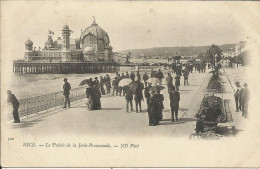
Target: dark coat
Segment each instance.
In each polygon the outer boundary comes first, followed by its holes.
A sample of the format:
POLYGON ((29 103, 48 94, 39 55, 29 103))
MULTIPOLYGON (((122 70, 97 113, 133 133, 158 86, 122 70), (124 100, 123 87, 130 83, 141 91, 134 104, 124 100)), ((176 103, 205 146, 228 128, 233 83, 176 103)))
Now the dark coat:
POLYGON ((176 76, 175 79, 175 86, 180 86, 180 76, 176 76))
POLYGON ((151 95, 150 95, 149 91, 152 86, 147 86, 145 89, 144 93, 145 97, 147 100, 147 105, 149 103, 151 95))
POLYGON ((172 86, 172 82, 173 80, 172 76, 167 76, 166 79, 167 86, 172 86))
POLYGON ((69 95, 70 94, 70 90, 71 88, 70 83, 66 82, 65 82, 63 86, 63 95, 69 95))
POLYGON ((158 71, 157 76, 158 79, 163 79, 164 77, 163 73, 160 71, 158 71))
POLYGON ((133 74, 130 74, 130 79, 133 80, 135 79, 135 74, 131 73, 133 74))
POLYGON ((133 91, 129 89, 131 88, 127 87, 126 86, 126 90, 125 99, 129 101, 132 100, 133 100, 133 91))
POLYGON ((7 102, 12 104, 13 106, 13 108, 18 108, 19 106, 19 102, 14 94, 10 93, 12 94, 8 94, 7 102))
POLYGON ((180 94, 181 93, 177 92, 172 93, 174 92, 170 92, 169 96, 170 98, 170 106, 173 107, 179 107, 180 95, 180 94))
POLYGON ((147 74, 144 74, 143 76, 143 80, 146 82, 149 78, 147 74))
POLYGON ((159 114, 163 108, 163 101, 164 99, 162 94, 155 94, 154 96, 150 98, 151 112, 153 114, 159 114))
POLYGON ((135 94, 134 92, 135 96, 134 99, 137 100, 142 100, 143 98, 142 89, 143 91, 144 87, 143 83, 139 82, 141 81, 136 81, 135 83, 136 87, 135 94))

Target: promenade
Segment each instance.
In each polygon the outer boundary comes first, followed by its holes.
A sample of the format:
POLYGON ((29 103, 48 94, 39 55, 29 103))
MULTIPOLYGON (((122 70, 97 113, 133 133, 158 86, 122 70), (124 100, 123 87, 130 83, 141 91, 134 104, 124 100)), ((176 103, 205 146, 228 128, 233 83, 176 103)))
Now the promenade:
MULTIPOLYGON (((180 93, 181 97, 179 115, 180 122, 171 123, 171 116, 169 96, 167 90, 165 79, 163 79, 163 84, 166 88, 161 92, 165 97, 163 115, 163 119, 158 126, 148 126, 148 115, 146 111, 146 99, 142 103, 143 112, 138 113, 134 112, 126 113, 126 105, 124 96, 116 96, 106 95, 101 97, 102 110, 88 110, 85 105, 86 99, 72 103, 71 108, 58 108, 56 109, 31 118, 23 118, 21 124, 12 124, 12 128, 16 130, 20 130, 26 133, 41 135, 54 135, 66 133, 68 134, 75 135, 114 136, 123 136, 154 137, 158 136, 169 137, 184 137, 188 138, 189 134, 195 133, 196 120, 195 115, 198 111, 203 97, 207 92, 206 89, 211 75, 207 69, 206 73, 199 73, 196 71, 190 74, 189 79, 190 86, 183 86, 183 76, 181 79, 180 93)), ((229 79, 233 80, 234 74, 229 73, 228 69, 225 69, 227 76, 223 72, 222 78, 226 91, 223 95, 224 99, 228 99, 229 101, 233 122, 219 125, 230 126, 235 126, 237 132, 243 131, 243 126, 245 119, 239 116, 241 112, 237 113, 235 110, 232 87, 229 79)))

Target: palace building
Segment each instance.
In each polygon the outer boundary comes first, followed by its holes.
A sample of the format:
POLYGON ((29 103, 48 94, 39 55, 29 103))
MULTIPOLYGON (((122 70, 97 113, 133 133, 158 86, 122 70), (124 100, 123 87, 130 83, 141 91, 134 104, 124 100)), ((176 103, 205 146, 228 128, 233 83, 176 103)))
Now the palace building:
POLYGON ((33 46, 33 42, 30 40, 25 41, 25 53, 24 57, 26 61, 41 62, 114 62, 114 56, 110 42, 108 34, 100 27, 98 25, 94 20, 92 24, 83 31, 81 32, 81 36, 77 39, 70 39, 71 31, 68 25, 64 25, 61 31, 63 38, 59 37, 55 40, 52 39, 53 32, 49 31, 47 42, 46 41, 43 49, 39 48, 37 51, 33 46))

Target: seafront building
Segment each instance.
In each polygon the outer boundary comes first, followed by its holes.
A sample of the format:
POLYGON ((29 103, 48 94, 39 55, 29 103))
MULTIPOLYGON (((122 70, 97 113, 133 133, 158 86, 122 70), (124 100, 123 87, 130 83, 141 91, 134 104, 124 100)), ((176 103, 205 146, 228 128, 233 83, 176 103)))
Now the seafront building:
POLYGON ((113 53, 108 34, 100 27, 98 25, 94 20, 92 24, 83 31, 81 32, 81 36, 77 39, 70 39, 71 31, 68 25, 64 25, 62 30, 62 37, 63 38, 59 37, 55 40, 52 39, 52 33, 50 30, 48 37, 47 42, 45 42, 44 48, 37 51, 33 48, 33 43, 30 39, 25 42, 25 61, 38 61, 57 62, 86 61, 113 62, 113 53))
POLYGON ((127 63, 129 56, 114 52, 112 46, 110 46, 110 40, 108 35, 94 20, 92 24, 83 31, 81 31, 80 37, 76 39, 71 39, 70 34, 71 36, 72 31, 68 25, 64 25, 61 31, 62 37, 59 37, 55 40, 52 38, 53 32, 49 31, 48 37, 42 49, 39 46, 38 51, 33 45, 33 41, 29 39, 25 42, 25 47, 24 60, 14 61, 13 66, 13 73, 33 73, 37 74, 42 73, 83 73, 106 72, 114 72, 119 70, 119 64, 123 64, 127 63))

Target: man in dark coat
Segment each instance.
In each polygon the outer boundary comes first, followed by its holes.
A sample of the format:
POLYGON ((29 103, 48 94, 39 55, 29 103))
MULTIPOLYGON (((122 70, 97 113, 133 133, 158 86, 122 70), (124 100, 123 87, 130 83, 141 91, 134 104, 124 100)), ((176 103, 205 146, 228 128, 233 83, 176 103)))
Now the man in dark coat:
POLYGON ((141 76, 138 70, 136 73, 137 80, 140 81, 141 80, 141 76))
POLYGON ((153 69, 151 71, 151 78, 155 78, 155 73, 153 69))
POLYGON ((132 72, 131 71, 130 78, 133 82, 135 79, 135 74, 132 72))
POLYGON ((183 71, 184 81, 184 86, 189 85, 188 80, 189 73, 188 69, 186 69, 183 71))
POLYGON ((180 81, 180 76, 178 75, 175 76, 175 81, 176 91, 179 91, 180 81))
POLYGON ((130 77, 128 73, 128 71, 126 71, 126 73, 125 78, 129 78, 130 77))
POLYGON ((240 104, 241 102, 242 116, 244 116, 246 119, 248 115, 248 107, 250 95, 249 96, 249 91, 247 87, 248 87, 247 83, 244 83, 243 87, 244 86, 243 90, 242 88, 239 95, 240 104))
POLYGON ((151 87, 151 83, 148 83, 148 86, 146 87, 144 92, 147 103, 147 110, 148 114, 149 126, 153 125, 152 124, 152 119, 151 110, 150 99, 151 97, 150 92, 149 92, 152 86, 151 87))
POLYGON ((100 87, 100 91, 102 95, 105 95, 104 83, 105 83, 103 78, 104 77, 100 76, 100 83, 99 81, 100 87))
POLYGON ((126 111, 129 112, 129 105, 130 103, 131 111, 133 111, 133 102, 132 104, 133 96, 133 91, 129 88, 131 87, 127 86, 125 88, 126 92, 125 96, 126 102, 126 111))
POLYGON ((177 122, 178 120, 178 112, 179 106, 180 96, 179 92, 176 91, 175 88, 172 88, 170 93, 169 95, 170 99, 170 103, 172 118, 172 122, 174 122, 174 114, 177 122))
POLYGON ((67 82, 67 78, 64 78, 63 93, 65 100, 64 107, 62 108, 66 108, 67 104, 68 104, 69 109, 70 107, 70 98, 69 97, 71 88, 70 83, 67 82))
POLYGON ((7 102, 13 105, 13 113, 14 123, 20 123, 19 113, 18 112, 19 106, 19 102, 14 94, 13 95, 9 89, 7 92, 8 95, 7 102))
POLYGON ((145 73, 143 76, 144 84, 145 82, 145 87, 147 87, 147 82, 146 82, 149 78, 146 72, 145 73))
POLYGON ((171 88, 174 87, 173 83, 173 79, 170 73, 168 73, 168 76, 166 78, 166 82, 168 89, 168 93, 169 93, 171 88))
POLYGON ((111 81, 109 76, 107 73, 106 77, 105 84, 107 90, 107 94, 110 93, 111 85, 111 81))
POLYGON ((142 112, 141 103, 141 102, 143 99, 143 95, 142 90, 143 92, 144 87, 143 83, 139 82, 141 81, 137 79, 137 81, 135 81, 136 89, 134 94, 135 94, 134 98, 136 105, 136 113, 138 113, 138 104, 139 106, 140 112, 142 112))
POLYGON ((163 73, 162 73, 161 69, 159 69, 157 74, 157 78, 158 78, 160 82, 160 86, 162 84, 162 80, 164 77, 163 73))
POLYGON ((238 113, 241 109, 240 103, 239 100, 240 91, 241 89, 240 84, 241 83, 237 82, 235 83, 236 87, 234 95, 236 106, 236 110, 238 113))

